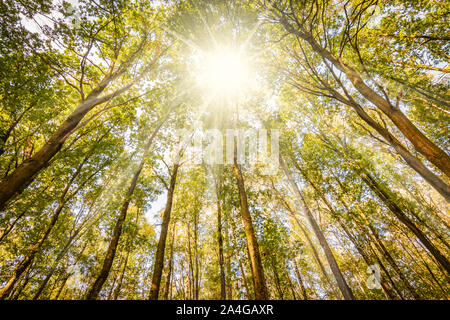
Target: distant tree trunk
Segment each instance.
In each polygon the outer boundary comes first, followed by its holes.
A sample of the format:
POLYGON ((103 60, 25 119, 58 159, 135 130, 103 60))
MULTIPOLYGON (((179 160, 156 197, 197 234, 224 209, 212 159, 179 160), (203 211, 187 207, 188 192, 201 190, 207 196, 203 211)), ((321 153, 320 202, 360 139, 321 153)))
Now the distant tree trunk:
POLYGON ((279 275, 278 271, 276 267, 276 263, 271 259, 272 272, 273 272, 276 288, 280 299, 283 300, 284 300, 284 296, 283 291, 281 287, 281 284, 279 275))
POLYGON ((152 282, 149 299, 152 300, 158 300, 159 293, 162 273, 163 270, 166 241, 169 226, 172 207, 173 197, 175 189, 176 183, 176 179, 179 166, 178 162, 174 164, 167 196, 167 200, 165 209, 163 214, 163 218, 161 226, 161 230, 157 250, 155 256, 154 268, 153 273, 152 282))
POLYGON ((236 236, 236 232, 233 223, 231 223, 231 232, 233 239, 233 241, 236 245, 236 256, 240 270, 242 283, 245 288, 246 292, 246 299, 250 300, 251 298, 252 300, 251 294, 250 287, 247 281, 247 278, 244 266, 243 267, 241 256, 241 251, 237 245, 238 243, 236 236))
MULTIPOLYGON (((111 300, 114 290, 116 282, 117 282, 118 278, 120 275, 118 271, 116 270, 112 270, 112 274, 111 276, 113 280, 112 282, 107 296, 106 295, 106 300, 111 300)), ((118 267, 119 269, 122 264, 122 262, 124 259, 123 255, 122 255, 119 260, 118 265, 118 267)))
POLYGON ((376 181, 367 171, 361 177, 362 179, 369 187, 385 204, 390 210, 419 240, 429 251, 434 257, 441 266, 445 269, 448 274, 450 274, 450 263, 448 260, 440 251, 416 225, 412 220, 410 220, 400 207, 392 200, 388 194, 376 181))
POLYGON ((225 273, 224 252, 223 245, 222 222, 222 216, 221 193, 221 183, 214 179, 215 185, 216 196, 217 200, 216 199, 217 213, 217 232, 218 252, 219 256, 218 257, 219 266, 220 280, 220 296, 223 301, 227 298, 226 291, 226 278, 225 273))
POLYGON ((30 265, 30 266, 27 270, 26 274, 22 283, 19 283, 15 289, 11 292, 10 297, 11 300, 18 300, 19 297, 23 291, 29 283, 29 281, 32 277, 31 268, 32 265, 30 265))
POLYGON ((57 292, 53 299, 57 301, 60 296, 70 276, 70 274, 67 274, 62 280, 57 292))
POLYGON ((251 293, 249 285, 247 281, 247 279, 244 267, 241 259, 239 254, 239 252, 237 257, 241 275, 241 280, 243 284, 246 291, 246 299, 249 300, 251 299, 251 293))
POLYGON ((197 300, 199 299, 199 292, 200 288, 199 285, 200 277, 199 264, 198 243, 198 212, 194 212, 194 261, 195 265, 194 286, 194 299, 197 300))
MULTIPOLYGON (((115 300, 119 297, 121 288, 123 283, 123 279, 125 274, 128 263, 130 252, 131 252, 133 247, 133 243, 137 233, 137 228, 129 238, 127 249, 127 252, 122 270, 118 280, 118 283, 114 291, 112 298, 115 300)), ((136 220, 135 223, 137 227, 139 223, 139 211, 138 209, 136 216, 136 220)))
POLYGON ((305 286, 304 285, 303 280, 299 271, 299 269, 296 261, 294 259, 294 265, 296 276, 302 292, 303 298, 303 300, 308 300, 308 297, 305 286))
POLYGON ((313 216, 295 181, 292 177, 289 170, 286 165, 281 155, 280 156, 280 163, 291 185, 291 186, 303 208, 309 222, 324 251, 334 276, 338 284, 340 290, 346 300, 353 300, 354 298, 353 294, 341 272, 339 267, 329 246, 323 234, 313 216))
POLYGON ((389 194, 366 169, 359 165, 357 166, 353 165, 352 168, 361 178, 366 184, 401 222, 412 232, 434 257, 441 266, 445 269, 448 274, 450 274, 450 263, 446 257, 440 252, 428 238, 416 225, 390 196, 389 194))
MULTIPOLYGON (((85 226, 85 223, 89 221, 91 212, 96 202, 100 195, 100 193, 98 193, 93 200, 86 216, 86 219, 82 222, 78 226, 69 237, 64 247, 61 249, 52 265, 50 270, 40 285, 38 289, 33 298, 34 301, 39 298, 43 292, 46 286, 53 275, 60 262, 64 257, 67 253, 75 240, 79 237, 80 233, 85 226)), ((87 242, 83 248, 82 252, 84 252, 84 248, 87 246, 87 242)), ((53 288, 49 291, 52 292, 53 288)), ((55 281, 55 286, 57 281, 55 281)))
POLYGON ((222 217, 220 200, 218 200, 217 203, 217 226, 218 238, 219 260, 220 281, 221 285, 221 292, 220 296, 222 300, 223 300, 227 299, 226 290, 226 280, 225 269, 223 244, 222 225, 222 217))
MULTIPOLYGON (((365 235, 369 242, 369 244, 366 248, 366 252, 370 251, 372 254, 367 253, 367 255, 373 257, 384 273, 388 279, 391 286, 390 286, 382 280, 381 285, 384 291, 384 283, 387 291, 391 292, 390 296, 395 296, 394 291, 400 300, 404 300, 403 294, 396 284, 391 275, 378 255, 372 244, 374 244, 376 240, 374 240, 373 236, 362 224, 360 220, 356 217, 352 220, 355 222, 360 234, 365 235)), ((381 252, 382 256, 385 253, 381 252)), ((348 213, 353 214, 351 211, 348 213)))
POLYGON ((234 149, 234 172, 236 177, 240 200, 241 212, 241 216, 244 226, 244 230, 246 235, 247 243, 250 255, 250 263, 254 282, 255 300, 264 300, 268 299, 268 295, 265 280, 263 267, 256 236, 253 226, 251 215, 249 211, 246 192, 240 164, 237 161, 237 144, 235 138, 234 149))
MULTIPOLYGON (((68 280, 72 274, 73 273, 69 273, 64 277, 62 278, 61 284, 54 298, 53 299, 57 301, 62 292, 68 280)), ((74 266, 78 263, 86 249, 88 245, 88 242, 85 242, 82 248, 76 256, 76 258, 72 266, 74 266)), ((57 281, 58 282, 59 278, 56 282, 55 280, 55 286, 57 281)), ((51 297, 52 291, 50 294, 50 299, 51 297)))
MULTIPOLYGON (((369 228, 375 240, 375 243, 386 258, 389 263, 405 285, 415 299, 421 299, 420 295, 416 291, 412 286, 407 278, 395 261, 387 249, 384 245, 379 235, 377 230, 374 228, 362 209, 357 205, 358 211, 363 219, 364 219, 365 223, 369 228)), ((346 210, 350 212, 348 206, 342 198, 341 201, 346 208, 346 210)))
POLYGON ((188 285, 189 283, 188 289, 188 293, 189 299, 193 299, 194 285, 194 270, 192 257, 191 242, 190 222, 188 220, 187 225, 188 226, 186 230, 187 234, 187 239, 188 239, 187 243, 188 259, 188 285))
MULTIPOLYGON (((231 258, 232 254, 230 250, 229 252, 225 257, 226 277, 226 298, 230 300, 234 299, 233 298, 232 282, 231 263, 231 258)), ((225 219, 224 224, 225 229, 224 231, 225 237, 224 237, 226 248, 230 248, 229 242, 229 238, 228 219, 225 219)), ((226 214, 224 217, 226 218, 226 214)))

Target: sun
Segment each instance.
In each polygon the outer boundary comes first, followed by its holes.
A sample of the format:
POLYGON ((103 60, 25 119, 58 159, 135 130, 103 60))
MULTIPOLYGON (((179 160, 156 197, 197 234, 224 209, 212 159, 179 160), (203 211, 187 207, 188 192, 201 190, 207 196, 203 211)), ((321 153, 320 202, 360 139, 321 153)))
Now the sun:
POLYGON ((237 95, 247 89, 251 81, 251 76, 249 62, 247 57, 243 51, 224 47, 211 52, 202 52, 199 56, 198 62, 199 66, 199 70, 197 78, 198 81, 207 92, 208 94, 217 95, 237 95))

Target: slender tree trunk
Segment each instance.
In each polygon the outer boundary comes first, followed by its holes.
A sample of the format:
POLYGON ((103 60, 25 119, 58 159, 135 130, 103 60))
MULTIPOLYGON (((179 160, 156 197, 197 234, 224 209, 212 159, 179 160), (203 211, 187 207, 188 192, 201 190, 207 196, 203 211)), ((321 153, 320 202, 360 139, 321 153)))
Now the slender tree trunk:
POLYGON ((450 275, 450 263, 446 257, 441 253, 421 230, 416 226, 414 222, 410 220, 399 206, 392 200, 390 198, 387 192, 385 192, 381 186, 377 183, 373 177, 366 172, 362 177, 363 180, 377 195, 402 223, 414 234, 429 251, 434 257, 442 266, 450 275))
POLYGON ((220 200, 218 200, 217 203, 217 224, 218 240, 219 262, 220 281, 221 285, 221 291, 220 296, 222 300, 223 300, 227 299, 226 290, 226 277, 225 272, 224 253, 223 246, 222 223, 222 216, 220 200))
POLYGON ((173 197, 175 189, 176 184, 176 180, 179 164, 175 163, 171 177, 169 188, 168 190, 166 206, 163 215, 163 219, 161 227, 161 231, 158 244, 157 250, 155 255, 154 272, 153 270, 152 284, 149 299, 152 300, 158 300, 159 293, 162 273, 163 269, 165 249, 168 230, 170 221, 170 217, 172 208, 173 197))
POLYGON ((367 185, 380 199, 399 220, 411 231, 428 250, 433 256, 440 265, 445 269, 448 274, 450 274, 450 263, 446 257, 440 252, 428 238, 416 225, 403 211, 384 189, 369 173, 368 171, 361 167, 357 168, 353 167, 356 172, 367 185))
POLYGON ((346 300, 353 300, 354 296, 351 290, 341 272, 339 267, 329 246, 321 230, 312 214, 295 181, 292 177, 289 170, 286 165, 281 155, 280 156, 280 163, 289 181, 291 186, 295 193, 299 201, 302 205, 307 218, 310 224, 324 251, 334 276, 338 284, 340 290, 346 300))
MULTIPOLYGON (((402 281, 411 293, 415 299, 420 299, 420 297, 412 286, 409 281, 396 263, 382 242, 377 230, 373 227, 371 223, 358 203, 356 203, 356 208, 357 206, 358 211, 371 232, 372 235, 375 240, 375 242, 394 270, 399 276, 402 281)), ((340 195, 339 198, 341 202, 347 211, 347 212, 352 213, 348 206, 344 199, 340 195)), ((340 181, 339 179, 335 179, 338 183, 342 190, 348 194, 346 189, 340 181)))
POLYGON ((307 241, 312 252, 315 260, 322 274, 329 285, 335 294, 336 298, 339 299, 340 295, 336 289, 334 284, 331 280, 322 262, 314 244, 313 243, 307 231, 299 220, 295 212, 292 208, 290 204, 284 199, 274 187, 274 191, 279 195, 280 199, 294 220, 307 241))
POLYGON ((279 298, 282 300, 284 300, 284 296, 283 291, 281 287, 281 284, 279 275, 277 270, 276 265, 273 260, 271 261, 272 269, 273 273, 275 282, 276 288, 278 292, 279 298))
MULTIPOLYGON (((250 287, 248 283, 246 274, 245 269, 242 263, 241 255, 242 253, 238 246, 236 246, 236 255, 241 275, 241 280, 246 291, 246 298, 248 299, 252 299, 251 296, 251 292, 250 287)), ((233 223, 231 223, 231 232, 233 239, 234 243, 237 244, 238 242, 236 236, 236 232, 233 223)), ((249 254, 247 249, 248 260, 249 258, 249 254)))
POLYGON ((63 281, 62 281, 60 286, 54 298, 53 299, 57 301, 60 296, 70 276, 70 274, 67 274, 63 279, 63 281))
POLYGON ((173 254, 174 248, 173 250, 174 245, 175 229, 175 225, 172 229, 172 237, 170 247, 169 263, 167 276, 166 279, 166 284, 164 294, 164 300, 168 300, 169 296, 169 293, 171 285, 171 280, 173 265, 173 254))
POLYGON ((31 265, 30 265, 24 278, 23 282, 18 284, 17 288, 10 294, 11 300, 18 300, 19 297, 23 291, 29 283, 29 281, 32 277, 31 276, 31 265))
MULTIPOLYGON (((232 285, 231 280, 232 282, 231 265, 231 255, 232 255, 231 251, 227 251, 230 252, 225 256, 226 278, 226 299, 232 300, 233 298, 233 294, 232 285)), ((229 238, 228 219, 225 219, 224 223, 225 231, 224 229, 225 238, 224 236, 225 247, 228 248, 230 247, 229 242, 229 238)), ((224 217, 227 218, 226 214, 224 217)))
POLYGON ((299 271, 299 269, 296 261, 294 259, 294 267, 297 279, 301 289, 303 297, 303 300, 308 300, 308 297, 306 289, 304 285, 303 280, 299 271))
POLYGON ((219 270, 220 276, 220 296, 222 300, 226 300, 226 278, 225 274, 224 255, 223 245, 222 222, 222 217, 221 194, 221 185, 215 178, 215 184, 217 212, 217 231, 218 253, 219 270))
POLYGON ((188 293, 189 299, 193 299, 193 294, 194 288, 193 290, 194 284, 193 285, 194 274, 194 270, 192 258, 191 241, 190 222, 188 222, 188 228, 186 229, 187 233, 188 243, 187 242, 188 252, 188 284, 189 282, 188 293))
POLYGON ((143 158, 140 164, 134 175, 123 203, 117 220, 113 232, 112 237, 107 250, 100 272, 95 281, 88 292, 86 299, 91 300, 99 299, 98 298, 101 290, 108 277, 111 268, 113 263, 117 248, 122 232, 123 225, 126 218, 129 205, 140 174, 144 164, 144 160, 143 158))
POLYGON ((335 287, 335 285, 331 280, 327 272, 318 252, 309 235, 308 232, 302 225, 296 216, 295 216, 293 211, 291 211, 292 214, 297 224, 297 225, 305 237, 312 251, 313 255, 322 274, 327 282, 330 286, 336 297, 336 299, 340 299, 341 296, 339 292, 335 287))
POLYGON ((200 277, 199 270, 199 265, 198 244, 198 212, 194 212, 194 261, 195 265, 194 286, 194 299, 197 300, 199 299, 199 289, 200 291, 199 284, 200 277))
MULTIPOLYGON (((121 288, 123 283, 123 279, 125 274, 128 263, 130 252, 131 252, 133 247, 133 243, 137 233, 137 228, 129 239, 127 249, 128 247, 127 252, 123 267, 120 275, 118 281, 118 283, 114 291, 113 296, 113 300, 117 300, 118 296, 119 298, 121 288)), ((138 209, 136 216, 136 226, 138 226, 139 222, 139 211, 138 209)))
POLYGON ((250 255, 250 263, 254 282, 255 300, 264 300, 268 299, 268 295, 265 280, 263 267, 255 232, 253 226, 251 215, 249 211, 246 192, 240 164, 237 161, 237 153, 236 151, 237 147, 236 140, 235 138, 234 149, 234 172, 236 177, 240 200, 241 212, 241 216, 244 226, 244 230, 246 235, 247 243, 250 255))

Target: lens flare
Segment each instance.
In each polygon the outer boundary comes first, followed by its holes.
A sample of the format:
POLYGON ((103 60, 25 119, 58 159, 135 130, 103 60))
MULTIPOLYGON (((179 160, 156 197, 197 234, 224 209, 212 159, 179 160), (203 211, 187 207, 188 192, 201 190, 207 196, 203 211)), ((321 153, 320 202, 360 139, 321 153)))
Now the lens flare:
POLYGON ((199 60, 200 70, 198 77, 198 81, 206 90, 215 95, 235 95, 241 92, 247 88, 250 82, 250 73, 248 61, 243 53, 237 50, 233 50, 229 48, 222 48, 213 52, 207 52, 202 54, 199 60))

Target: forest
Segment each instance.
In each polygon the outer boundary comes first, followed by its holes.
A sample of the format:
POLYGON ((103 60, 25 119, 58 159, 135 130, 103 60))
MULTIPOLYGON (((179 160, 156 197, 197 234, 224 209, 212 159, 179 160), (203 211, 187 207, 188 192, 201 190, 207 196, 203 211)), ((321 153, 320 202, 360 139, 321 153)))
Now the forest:
POLYGON ((450 134, 449 62, 450 58, 449 1, 435 0, 0 0, 0 300, 448 300, 450 296, 450 134))

